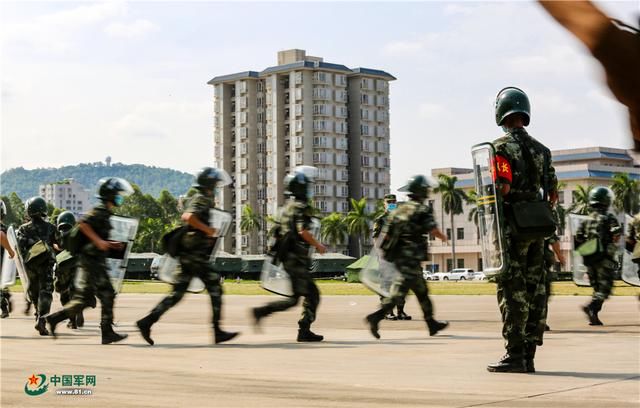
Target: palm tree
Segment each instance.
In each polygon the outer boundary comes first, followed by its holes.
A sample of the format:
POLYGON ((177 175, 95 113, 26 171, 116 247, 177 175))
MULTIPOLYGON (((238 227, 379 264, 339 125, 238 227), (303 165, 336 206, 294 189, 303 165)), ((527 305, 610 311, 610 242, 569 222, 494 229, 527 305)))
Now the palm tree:
POLYGON ((255 212, 251 206, 247 204, 243 207, 241 216, 240 225, 241 232, 244 234, 251 233, 262 230, 262 217, 256 212, 255 212))
POLYGON ((477 231, 477 241, 479 244, 479 234, 480 236, 479 227, 479 214, 477 206, 478 197, 476 192, 477 191, 473 190, 468 193, 466 201, 471 207, 468 216, 468 221, 473 221, 476 227, 477 231))
POLYGON ((640 189, 640 183, 636 180, 631 179, 628 173, 616 173, 613 178, 613 182, 611 188, 614 194, 614 198, 613 205, 616 211, 632 215, 638 212, 640 205, 639 199, 640 189))
POLYGON ((351 205, 351 209, 344 218, 349 235, 357 237, 358 243, 358 257, 362 256, 363 237, 370 235, 371 228, 370 227, 371 215, 367 212, 366 198, 359 199, 358 201, 352 198, 350 199, 351 205))
POLYGON ((443 204, 444 212, 450 216, 451 227, 452 259, 453 267, 454 269, 456 264, 455 243, 455 231, 454 216, 463 213, 463 202, 466 201, 467 197, 466 193, 461 189, 456 187, 457 177, 444 174, 439 174, 439 190, 443 204))
POLYGON ((342 215, 334 212, 325 217, 321 221, 321 228, 320 233, 322 240, 326 242, 334 247, 334 252, 337 252, 336 247, 344 242, 348 235, 348 229, 346 224, 342 215))
POLYGON ((569 208, 569 212, 574 214, 585 215, 589 214, 590 209, 589 202, 589 193, 593 187, 593 185, 583 186, 579 184, 573 192, 572 203, 569 208))

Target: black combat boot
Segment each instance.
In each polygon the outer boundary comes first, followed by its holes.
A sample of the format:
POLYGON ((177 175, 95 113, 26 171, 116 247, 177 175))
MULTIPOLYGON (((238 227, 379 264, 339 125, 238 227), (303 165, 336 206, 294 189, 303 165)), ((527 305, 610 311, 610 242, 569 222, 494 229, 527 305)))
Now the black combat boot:
POLYGON ((237 332, 228 332, 224 331, 220 328, 218 324, 214 324, 214 338, 215 344, 218 344, 229 341, 236 337, 239 333, 237 332))
POLYGON ((121 334, 114 332, 111 322, 101 322, 100 326, 102 334, 102 344, 104 345, 112 343, 121 341, 127 338, 129 336, 126 334, 121 334))
POLYGON ((32 305, 31 302, 27 301, 26 304, 24 312, 24 313, 27 317, 30 313, 31 305, 32 305))
POLYGON ((551 329, 549 325, 547 324, 545 324, 544 332, 545 331, 551 331, 551 329))
POLYGON ((398 306, 397 309, 397 319, 400 320, 411 320, 412 318, 411 316, 407 315, 404 311, 404 306, 398 306))
POLYGON ((585 313, 587 316, 589 321, 589 325, 594 326, 604 325, 603 324, 598 317, 598 312, 596 311, 596 307, 594 307, 594 305, 596 301, 592 301, 589 305, 582 307, 582 309, 585 313))
POLYGON ((297 341, 300 342, 318 342, 322 341, 324 337, 322 335, 318 335, 312 332, 308 327, 304 328, 300 327, 298 332, 297 341))
POLYGON ((1 313, 0 318, 5 318, 9 316, 9 310, 10 312, 9 303, 4 297, 1 302, 1 313))
POLYGON ((82 309, 75 317, 76 326, 79 327, 83 327, 84 325, 84 317, 82 309))
POLYGON ((76 318, 75 316, 72 318, 70 318, 68 324, 67 322, 67 327, 70 329, 77 329, 78 327, 76 322, 76 318))
POLYGON ((43 317, 39 317, 35 326, 35 328, 39 333, 42 336, 47 336, 50 334, 46 327, 46 319, 43 317))
POLYGON ((386 320, 390 320, 394 321, 399 319, 398 318, 392 311, 388 313, 387 313, 384 318, 386 320))
POLYGON ((526 344, 524 350, 524 356, 526 372, 529 373, 535 373, 534 359, 536 352, 536 347, 535 343, 534 345, 526 344))
POLYGON ((432 319, 427 320, 427 324, 429 331, 430 336, 434 336, 436 334, 440 331, 448 327, 449 323, 448 321, 438 321, 432 318, 432 319))
POLYGON ((251 317, 253 322, 254 330, 254 331, 258 333, 261 332, 260 326, 260 322, 263 318, 267 316, 267 314, 264 310, 263 308, 257 307, 251 309, 251 317))
POLYGON ((366 316, 365 320, 369 327, 371 333, 376 339, 380 339, 379 330, 379 325, 380 321, 384 318, 384 312, 382 309, 367 316, 366 316))
POLYGON ((150 335, 152 325, 156 322, 149 315, 136 322, 136 324, 139 329, 142 336, 146 342, 150 345, 154 345, 154 342, 150 335))
POLYGON ((524 358, 522 353, 507 352, 498 362, 487 365, 487 370, 490 372, 523 373, 527 372, 524 358))
POLYGON ((46 317, 46 321, 49 325, 50 330, 50 334, 55 338, 56 338, 56 332, 55 334, 56 327, 58 324, 68 318, 64 310, 61 310, 61 311, 50 314, 46 317))

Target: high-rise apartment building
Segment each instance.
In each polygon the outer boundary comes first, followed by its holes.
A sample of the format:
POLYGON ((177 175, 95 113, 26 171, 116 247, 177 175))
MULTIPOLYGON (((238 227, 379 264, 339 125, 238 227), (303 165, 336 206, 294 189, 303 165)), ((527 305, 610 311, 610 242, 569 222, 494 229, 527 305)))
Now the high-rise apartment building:
POLYGON ((351 69, 343 65, 325 62, 322 58, 308 56, 304 50, 294 49, 278 52, 278 65, 267 68, 260 72, 248 71, 215 77, 207 83, 214 87, 214 153, 215 165, 228 171, 234 179, 234 187, 220 194, 221 207, 235 214, 235 241, 225 241, 225 250, 239 254, 263 253, 266 242, 266 221, 259 232, 242 233, 240 220, 247 206, 263 217, 274 216, 279 206, 283 204, 283 177, 298 165, 313 165, 320 170, 315 186, 314 204, 321 213, 348 212, 350 198, 366 198, 369 211, 373 211, 377 201, 389 192, 390 177, 389 168, 389 82, 396 79, 385 71, 363 68, 351 69))
POLYGON ((90 193, 79 183, 73 179, 66 179, 60 182, 45 184, 39 186, 39 193, 47 202, 51 203, 57 208, 61 208, 72 212, 78 217, 85 214, 91 209, 90 198, 90 193))

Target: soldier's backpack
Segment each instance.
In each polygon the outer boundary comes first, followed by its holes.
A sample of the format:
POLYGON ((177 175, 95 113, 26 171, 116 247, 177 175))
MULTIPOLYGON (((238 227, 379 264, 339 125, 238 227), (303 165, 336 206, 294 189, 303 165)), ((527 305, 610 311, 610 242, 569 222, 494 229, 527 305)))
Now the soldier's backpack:
POLYGON ((401 247, 400 243, 402 234, 405 232, 406 228, 413 220, 414 215, 412 206, 405 205, 399 207, 390 213, 386 223, 383 227, 382 236, 382 240, 380 247, 383 251, 383 256, 386 261, 390 262, 394 262, 401 256, 401 247))
POLYGON ((270 245, 268 251, 268 253, 272 258, 273 263, 277 265, 285 260, 289 252, 294 249, 296 237, 295 231, 296 231, 295 227, 291 225, 287 232, 283 233, 282 227, 279 223, 271 230, 270 237, 270 245))
POLYGON ((163 235, 162 239, 162 244, 164 251, 174 258, 180 255, 182 247, 181 243, 184 236, 188 230, 188 226, 184 225, 173 229, 167 233, 163 235))
POLYGON ((78 255, 84 245, 88 244, 88 239, 84 233, 80 229, 80 224, 78 223, 70 230, 66 238, 65 245, 66 250, 68 250, 71 255, 74 256, 78 255))

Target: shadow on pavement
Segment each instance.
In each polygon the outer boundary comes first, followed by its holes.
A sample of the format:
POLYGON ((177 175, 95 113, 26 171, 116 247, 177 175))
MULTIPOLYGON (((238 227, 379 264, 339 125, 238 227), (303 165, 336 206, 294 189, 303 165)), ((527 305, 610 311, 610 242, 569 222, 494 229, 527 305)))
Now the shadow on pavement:
POLYGON ((535 371, 537 372, 533 375, 548 376, 570 377, 583 378, 604 379, 619 380, 640 380, 640 376, 637 372, 635 373, 600 373, 578 372, 566 372, 558 371, 560 372, 546 371, 535 371))

